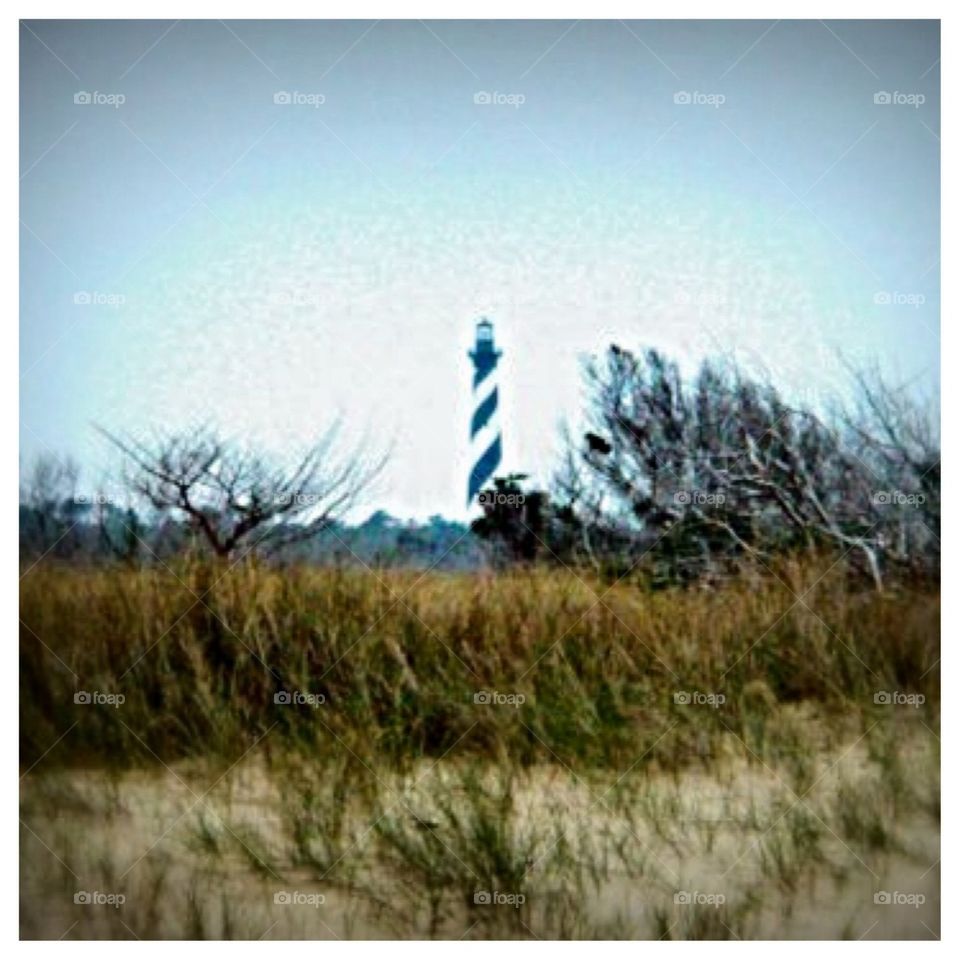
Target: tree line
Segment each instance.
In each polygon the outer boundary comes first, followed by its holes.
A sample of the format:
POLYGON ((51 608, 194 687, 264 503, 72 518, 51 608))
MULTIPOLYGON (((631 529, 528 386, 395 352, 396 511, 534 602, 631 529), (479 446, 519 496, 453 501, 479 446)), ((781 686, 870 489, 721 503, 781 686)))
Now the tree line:
POLYGON ((293 464, 284 465, 207 427, 145 439, 102 433, 123 456, 122 502, 105 495, 79 496, 77 466, 49 457, 38 458, 20 486, 20 549, 24 560, 43 556, 140 564, 191 551, 230 561, 249 554, 280 562, 358 562, 380 566, 408 563, 451 568, 538 563, 588 566, 605 576, 620 577, 637 570, 653 585, 710 581, 749 564, 770 565, 779 554, 808 551, 832 553, 877 588, 902 578, 939 577, 940 450, 937 420, 905 389, 893 388, 876 373, 854 375, 854 401, 828 414, 788 402, 774 385, 727 362, 706 361, 692 378, 684 379, 677 364, 654 349, 635 353, 615 345, 585 365, 586 407, 580 432, 566 431, 559 465, 546 489, 529 488, 522 473, 499 477, 480 498, 482 514, 470 527, 434 517, 426 524, 404 524, 379 511, 363 524, 347 526, 343 514, 369 497, 388 457, 370 456, 362 445, 347 449, 337 422, 293 464))
POLYGON ((767 566, 786 552, 816 551, 835 555, 879 589, 892 580, 939 577, 940 552, 940 448, 937 418, 905 389, 892 387, 877 372, 854 374, 854 401, 826 415, 788 402, 773 384, 743 372, 734 362, 705 362, 694 377, 685 381, 677 365, 655 349, 636 354, 613 344, 603 357, 588 362, 585 371, 587 402, 585 427, 579 439, 566 435, 561 465, 549 489, 524 491, 522 474, 496 480, 499 501, 490 503, 475 528, 494 545, 502 562, 541 561, 591 566, 618 577, 640 567, 654 583, 703 581, 735 571, 747 563, 767 566), (513 509, 506 505, 510 497, 523 503, 513 509))

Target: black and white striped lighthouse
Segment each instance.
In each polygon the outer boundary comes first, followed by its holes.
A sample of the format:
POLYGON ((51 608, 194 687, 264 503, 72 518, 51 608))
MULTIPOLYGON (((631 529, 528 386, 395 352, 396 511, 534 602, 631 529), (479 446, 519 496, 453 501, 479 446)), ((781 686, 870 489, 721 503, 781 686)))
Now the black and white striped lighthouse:
POLYGON ((496 366, 502 352, 495 349, 493 337, 493 324, 488 320, 482 319, 477 323, 475 348, 468 354, 474 365, 472 414, 470 431, 471 445, 471 469, 469 477, 467 503, 468 508, 489 481, 500 464, 502 456, 502 443, 498 412, 498 392, 496 366))

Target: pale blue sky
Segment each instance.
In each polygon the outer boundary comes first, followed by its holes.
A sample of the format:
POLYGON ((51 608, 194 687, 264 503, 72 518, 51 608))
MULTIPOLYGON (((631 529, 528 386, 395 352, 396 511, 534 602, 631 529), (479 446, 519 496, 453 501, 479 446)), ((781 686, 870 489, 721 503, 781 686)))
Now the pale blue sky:
POLYGON ((491 317, 500 344, 505 452, 504 468, 549 475, 561 417, 575 419, 581 402, 580 358, 609 344, 660 346, 689 364, 721 349, 764 367, 793 393, 817 397, 840 387, 840 353, 936 392, 939 366, 939 28, 936 22, 377 22, 31 22, 21 25, 21 439, 24 458, 49 449, 79 458, 92 482, 110 461, 91 424, 135 432, 207 419, 283 453, 314 436, 334 413, 395 452, 374 503, 402 516, 463 515, 470 381, 467 351, 477 316, 491 317), (475 103, 480 92, 512 96, 512 102, 475 103), (280 90, 308 102, 274 103, 280 90), (102 102, 75 104, 81 90, 102 102), (874 103, 881 90, 900 102, 874 103))

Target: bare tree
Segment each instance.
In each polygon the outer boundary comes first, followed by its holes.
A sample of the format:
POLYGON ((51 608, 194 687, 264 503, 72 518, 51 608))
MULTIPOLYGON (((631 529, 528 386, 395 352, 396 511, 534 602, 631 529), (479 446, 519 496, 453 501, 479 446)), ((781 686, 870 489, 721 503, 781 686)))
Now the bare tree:
POLYGON ((25 475, 21 477, 20 496, 21 503, 40 509, 53 504, 59 506, 62 502, 74 499, 79 475, 79 468, 75 462, 69 458, 63 459, 50 455, 42 454, 32 461, 25 475))
POLYGON ((345 512, 381 471, 387 457, 369 460, 360 447, 345 454, 336 450, 341 426, 335 422, 318 441, 289 468, 271 463, 262 453, 231 443, 206 425, 182 434, 162 436, 151 443, 102 433, 126 456, 125 478, 128 486, 157 510, 182 518, 219 558, 229 558, 244 548, 273 552, 285 545, 319 533, 345 512))
POLYGON ((941 499, 940 486, 940 444, 937 417, 930 406, 918 403, 904 386, 896 387, 890 384, 877 369, 854 373, 858 400, 852 411, 841 411, 840 418, 846 429, 848 447, 869 473, 875 490, 874 501, 883 520, 884 551, 896 562, 920 573, 939 560, 941 499))
POLYGON ((20 481, 20 532, 21 548, 27 555, 40 555, 56 549, 59 555, 71 552, 76 545, 70 534, 77 522, 78 505, 76 496, 79 468, 72 459, 63 460, 51 455, 40 455, 30 465, 20 481))
POLYGON ((772 385, 749 378, 731 365, 705 364, 691 384, 684 383, 676 366, 654 350, 639 357, 613 346, 603 362, 587 365, 587 382, 591 394, 590 421, 579 456, 593 482, 592 510, 597 513, 602 497, 607 496, 606 521, 633 533, 634 539, 667 565, 670 576, 699 576, 730 559, 749 554, 762 560, 777 550, 831 545, 854 557, 880 588, 885 565, 929 560, 928 543, 903 539, 904 512, 888 509, 911 497, 935 504, 935 527, 939 530, 939 451, 910 402, 883 387, 860 380, 864 408, 830 425, 810 411, 788 405, 772 385))

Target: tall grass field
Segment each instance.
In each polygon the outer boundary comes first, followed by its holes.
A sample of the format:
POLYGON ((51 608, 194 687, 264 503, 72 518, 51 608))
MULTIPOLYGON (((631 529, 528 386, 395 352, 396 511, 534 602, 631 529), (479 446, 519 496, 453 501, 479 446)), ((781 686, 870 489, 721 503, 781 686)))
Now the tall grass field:
POLYGON ((586 572, 528 569, 486 575, 271 567, 193 560, 139 570, 67 568, 45 562, 22 571, 20 632, 21 934, 41 938, 352 938, 537 939, 936 938, 939 934, 939 595, 923 586, 878 592, 851 584, 842 562, 792 559, 710 588, 650 590, 628 578, 615 583, 586 572))

